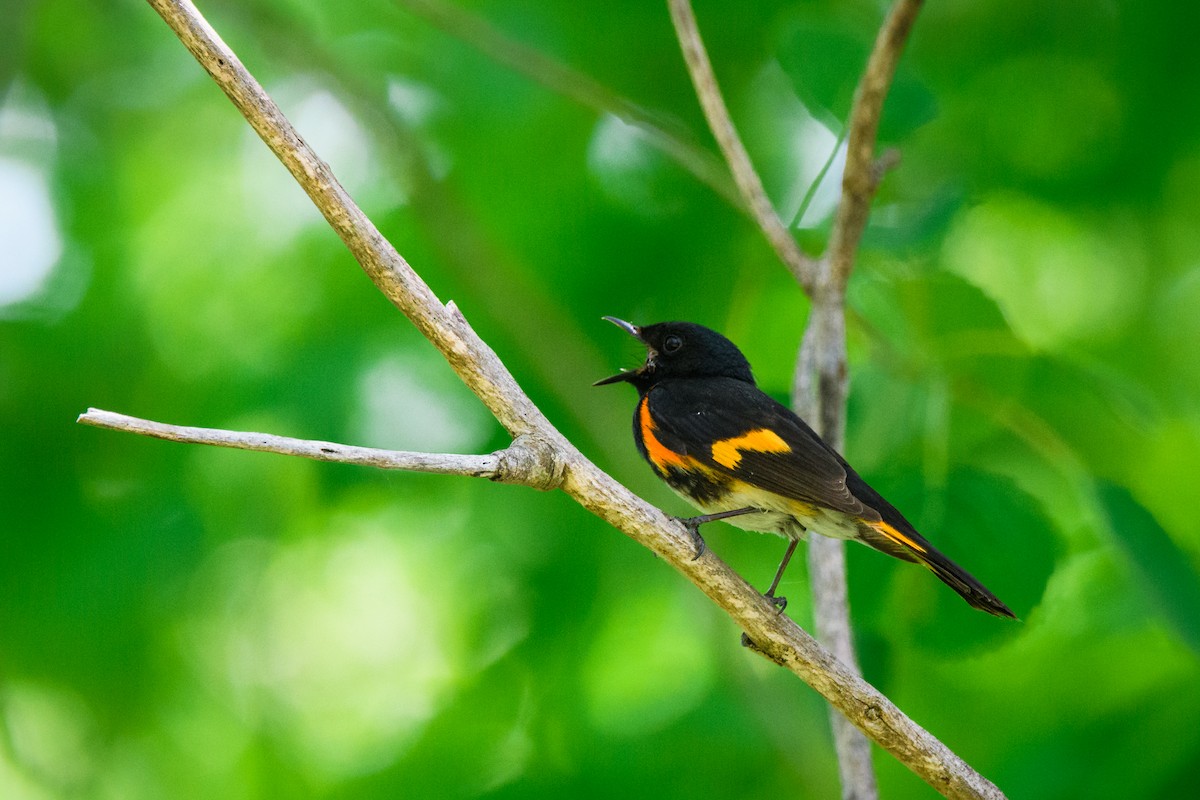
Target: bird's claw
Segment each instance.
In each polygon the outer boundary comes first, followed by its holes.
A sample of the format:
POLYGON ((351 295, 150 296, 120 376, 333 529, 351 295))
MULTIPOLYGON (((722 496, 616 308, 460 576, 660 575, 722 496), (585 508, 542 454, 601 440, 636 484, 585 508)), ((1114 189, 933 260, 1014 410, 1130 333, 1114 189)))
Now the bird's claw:
POLYGON ((692 561, 699 560, 708 549, 705 541, 699 532, 699 523, 692 519, 684 519, 683 522, 695 549, 692 561))
POLYGON ((782 613, 786 608, 788 604, 787 598, 783 596, 776 596, 771 593, 764 594, 764 596, 770 603, 776 607, 778 613, 782 613))
POLYGON ((760 509, 749 507, 707 514, 689 518, 677 518, 687 529, 695 548, 695 554, 692 560, 697 560, 704 555, 708 548, 699 531, 700 525, 713 521, 726 519, 752 513, 758 513, 760 509))

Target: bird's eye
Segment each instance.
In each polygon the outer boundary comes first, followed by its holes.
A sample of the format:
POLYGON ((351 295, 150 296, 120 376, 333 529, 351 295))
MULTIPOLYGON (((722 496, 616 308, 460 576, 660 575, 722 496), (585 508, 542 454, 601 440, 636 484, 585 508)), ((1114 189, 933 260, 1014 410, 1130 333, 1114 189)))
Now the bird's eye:
POLYGON ((676 335, 671 335, 666 337, 663 344, 663 350, 667 353, 673 353, 679 350, 683 344, 682 338, 676 335))

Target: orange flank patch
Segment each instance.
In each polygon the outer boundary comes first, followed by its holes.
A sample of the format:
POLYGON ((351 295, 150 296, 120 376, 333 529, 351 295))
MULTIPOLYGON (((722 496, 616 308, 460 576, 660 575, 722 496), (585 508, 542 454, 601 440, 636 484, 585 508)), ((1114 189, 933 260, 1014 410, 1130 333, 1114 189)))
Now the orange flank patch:
POLYGON ((902 544, 919 553, 925 553, 926 549, 908 537, 886 522, 882 521, 874 524, 875 528, 886 537, 902 544))
POLYGON ((685 467, 695 462, 687 457, 672 450, 661 443, 655 435, 656 426, 650 414, 648 406, 648 400, 644 399, 640 405, 639 414, 639 423, 644 446, 651 461, 661 472, 672 466, 685 467))
POLYGON ((759 428, 738 436, 714 442, 711 447, 712 457, 715 462, 733 470, 741 461, 743 452, 766 452, 783 453, 790 452, 790 446, 778 435, 769 429, 759 428))

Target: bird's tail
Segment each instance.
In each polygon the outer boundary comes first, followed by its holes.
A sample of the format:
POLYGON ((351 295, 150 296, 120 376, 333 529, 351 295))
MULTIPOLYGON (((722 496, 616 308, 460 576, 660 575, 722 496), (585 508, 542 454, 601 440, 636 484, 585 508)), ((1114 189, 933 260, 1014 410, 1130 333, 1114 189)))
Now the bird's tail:
POLYGON ((926 553, 918 554, 918 561, 928 568, 942 581, 957 592, 971 606, 996 616, 1017 619, 1011 609, 970 574, 935 549, 929 548, 926 553))
POLYGON ((869 542, 872 546, 896 556, 922 564, 947 585, 959 594, 972 607, 1000 617, 1017 619, 1011 609, 969 573, 956 564, 914 532, 910 535, 903 534, 885 521, 869 526, 881 538, 869 542))

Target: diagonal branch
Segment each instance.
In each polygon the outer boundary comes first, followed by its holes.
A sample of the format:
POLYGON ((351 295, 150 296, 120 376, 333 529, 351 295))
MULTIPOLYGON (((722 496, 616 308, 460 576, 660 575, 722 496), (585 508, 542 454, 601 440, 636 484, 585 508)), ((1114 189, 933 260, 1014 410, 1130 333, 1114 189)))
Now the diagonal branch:
POLYGON ((691 79, 711 130, 719 145, 732 172, 739 190, 759 226, 778 255, 804 289, 811 294, 816 282, 817 262, 804 254, 780 220, 738 134, 723 100, 712 66, 700 35, 690 0, 667 0, 668 7, 691 79))
POLYGON ((798 675, 888 751, 944 795, 956 798, 1003 798, 998 789, 896 708, 889 700, 842 664, 711 552, 695 559, 692 539, 682 524, 641 500, 590 462, 553 426, 522 391, 495 353, 480 339, 452 303, 444 306, 352 201, 330 172, 188 0, 148 0, 307 192, 377 286, 440 349, 452 367, 515 438, 556 463, 553 482, 577 502, 662 557, 721 607, 766 655, 798 675))

